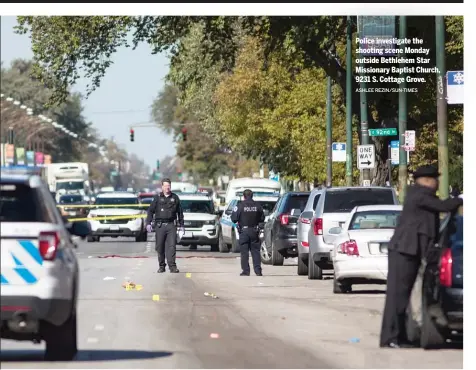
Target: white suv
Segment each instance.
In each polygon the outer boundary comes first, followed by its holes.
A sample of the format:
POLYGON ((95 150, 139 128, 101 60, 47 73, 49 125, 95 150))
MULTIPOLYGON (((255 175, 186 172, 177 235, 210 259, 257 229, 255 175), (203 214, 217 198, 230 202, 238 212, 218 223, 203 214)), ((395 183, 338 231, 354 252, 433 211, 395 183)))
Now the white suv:
POLYGON ((87 222, 65 223, 47 186, 37 174, 2 169, 0 179, 1 266, 0 270, 1 284, 1 338, 21 341, 46 342, 46 351, 45 358, 50 361, 68 361, 73 359, 77 352, 77 303, 79 279, 78 264, 74 250, 76 246, 72 240, 70 233, 83 238, 90 234, 87 222))
POLYGON ((201 245, 211 245, 211 251, 218 251, 218 214, 215 209, 212 199, 206 194, 195 193, 193 194, 179 193, 180 202, 184 215, 184 220, 185 234, 177 244, 194 246, 201 245))
POLYGON ((140 242, 147 241, 147 233, 145 229, 145 221, 143 216, 145 215, 145 209, 140 207, 140 202, 138 196, 132 193, 126 192, 111 192, 97 195, 95 205, 99 208, 94 208, 89 212, 88 217, 92 232, 88 237, 88 242, 100 241, 100 237, 135 237, 136 242, 140 242), (106 216, 104 220, 100 218, 106 216))

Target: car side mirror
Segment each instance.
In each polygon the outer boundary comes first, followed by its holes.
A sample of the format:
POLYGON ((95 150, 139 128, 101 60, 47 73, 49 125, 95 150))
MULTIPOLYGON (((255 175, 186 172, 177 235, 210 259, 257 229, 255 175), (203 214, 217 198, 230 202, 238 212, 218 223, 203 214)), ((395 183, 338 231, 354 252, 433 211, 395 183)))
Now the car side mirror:
POLYGON ((89 223, 86 221, 78 221, 70 223, 69 232, 73 235, 77 236, 83 239, 87 237, 90 233, 91 231, 89 223))
POLYGON ((295 217, 299 217, 301 214, 302 213, 300 209, 292 209, 290 215, 295 217))
POLYGON ((342 231, 343 230, 339 227, 334 227, 329 230, 329 234, 336 235, 340 234, 342 231))
POLYGON ((219 210, 215 211, 215 214, 219 216, 220 218, 222 216, 223 212, 223 210, 219 210))
POLYGON ((269 210, 263 210, 264 215, 265 217, 269 216, 270 213, 269 210))

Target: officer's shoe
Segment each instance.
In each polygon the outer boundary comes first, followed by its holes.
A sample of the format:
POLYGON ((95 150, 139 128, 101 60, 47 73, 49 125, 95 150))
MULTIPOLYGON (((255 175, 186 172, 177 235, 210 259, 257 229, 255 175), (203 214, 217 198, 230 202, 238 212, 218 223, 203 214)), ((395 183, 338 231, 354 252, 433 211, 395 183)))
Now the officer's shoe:
POLYGON ((173 267, 171 268, 170 269, 170 273, 178 273, 180 272, 178 268, 177 267, 173 267))
POLYGON ((256 274, 256 276, 263 276, 262 272, 258 272, 254 274, 256 274))
POLYGON ((239 275, 242 276, 250 276, 250 273, 243 272, 239 275))
POLYGON ((164 273, 166 271, 165 267, 160 267, 157 271, 157 273, 164 273))

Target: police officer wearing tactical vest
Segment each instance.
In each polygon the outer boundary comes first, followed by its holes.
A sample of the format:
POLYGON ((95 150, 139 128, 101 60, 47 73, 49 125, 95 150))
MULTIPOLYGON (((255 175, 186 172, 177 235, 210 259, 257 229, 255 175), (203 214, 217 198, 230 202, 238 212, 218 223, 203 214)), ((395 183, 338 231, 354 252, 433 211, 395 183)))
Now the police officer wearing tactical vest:
POLYGON ((231 217, 231 221, 236 224, 239 234, 239 242, 241 250, 241 263, 242 271, 241 276, 250 276, 249 255, 250 250, 255 274, 258 276, 262 276, 260 253, 259 227, 263 223, 265 218, 263 209, 260 204, 256 202, 252 199, 253 195, 252 190, 246 189, 243 193, 244 200, 239 205, 234 207, 231 217))
POLYGON ((159 268, 158 273, 164 273, 166 267, 165 258, 167 258, 167 263, 171 273, 179 273, 176 264, 177 219, 181 233, 184 233, 184 218, 182 209, 179 198, 176 194, 171 192, 171 182, 169 178, 162 181, 162 192, 155 196, 148 210, 146 222, 148 233, 153 231, 152 221, 155 214, 156 248, 158 254, 159 268))
POLYGON ((411 347, 405 330, 406 312, 411 294, 422 260, 426 259, 427 253, 438 241, 439 236, 440 212, 455 212, 463 203, 461 198, 449 198, 441 201, 436 195, 439 174, 437 169, 432 166, 422 166, 413 173, 415 184, 409 187, 404 203, 402 212, 393 236, 388 245, 388 272, 386 298, 380 340, 380 346, 394 348, 411 347))

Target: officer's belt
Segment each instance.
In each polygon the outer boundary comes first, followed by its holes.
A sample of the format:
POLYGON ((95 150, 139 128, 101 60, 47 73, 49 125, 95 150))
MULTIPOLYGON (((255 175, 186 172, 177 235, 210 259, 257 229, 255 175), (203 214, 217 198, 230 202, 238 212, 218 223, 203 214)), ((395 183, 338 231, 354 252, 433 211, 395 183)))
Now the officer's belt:
POLYGON ((252 228, 256 228, 259 226, 257 225, 255 226, 242 226, 243 229, 252 228))
POLYGON ((167 220, 155 220, 156 223, 161 223, 165 224, 170 223, 174 223, 175 221, 174 219, 170 220, 171 219, 167 220))

